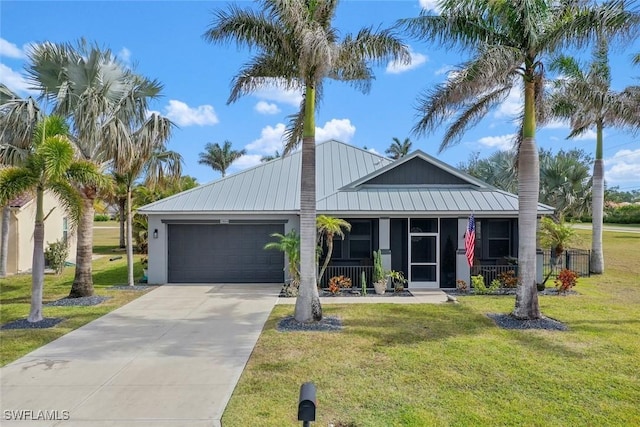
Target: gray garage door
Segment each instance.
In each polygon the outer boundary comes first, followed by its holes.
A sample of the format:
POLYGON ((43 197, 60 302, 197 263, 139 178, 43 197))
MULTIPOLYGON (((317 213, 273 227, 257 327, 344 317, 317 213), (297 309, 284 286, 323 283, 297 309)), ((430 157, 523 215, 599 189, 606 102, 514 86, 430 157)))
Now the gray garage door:
POLYGON ((276 232, 284 235, 284 224, 168 224, 168 278, 170 283, 281 283, 284 279, 284 256, 281 251, 263 249, 265 244, 275 240, 269 235, 276 232))

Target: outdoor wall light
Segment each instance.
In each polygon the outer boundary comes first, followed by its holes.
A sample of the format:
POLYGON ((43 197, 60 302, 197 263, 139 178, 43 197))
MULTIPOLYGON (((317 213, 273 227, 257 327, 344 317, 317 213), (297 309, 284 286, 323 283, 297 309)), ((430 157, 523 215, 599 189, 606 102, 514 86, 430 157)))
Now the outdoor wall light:
POLYGON ((153 234, 153 238, 156 239, 158 238, 158 229, 154 229, 153 234))

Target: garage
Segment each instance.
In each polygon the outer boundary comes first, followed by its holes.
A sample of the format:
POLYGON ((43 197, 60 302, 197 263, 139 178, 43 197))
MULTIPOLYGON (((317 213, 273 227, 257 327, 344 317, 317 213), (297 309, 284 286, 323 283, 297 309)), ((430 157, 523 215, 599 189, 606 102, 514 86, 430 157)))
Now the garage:
POLYGON ((168 278, 170 283, 282 283, 284 279, 284 254, 279 251, 263 249, 265 244, 275 239, 269 236, 273 233, 284 233, 284 224, 263 224, 234 223, 229 224, 168 224, 168 278))

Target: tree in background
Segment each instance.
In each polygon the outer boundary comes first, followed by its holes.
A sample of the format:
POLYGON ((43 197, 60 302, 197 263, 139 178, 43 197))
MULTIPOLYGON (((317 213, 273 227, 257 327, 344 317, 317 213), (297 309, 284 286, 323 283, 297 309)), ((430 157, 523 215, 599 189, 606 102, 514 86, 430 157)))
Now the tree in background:
POLYGON ((35 130, 33 142, 28 154, 21 166, 8 167, 0 171, 0 201, 3 205, 8 200, 26 192, 35 191, 36 209, 33 238, 32 286, 31 305, 28 322, 37 322, 42 320, 42 295, 44 280, 44 223, 49 214, 45 215, 43 202, 45 191, 53 193, 67 210, 73 223, 77 222, 81 214, 82 204, 79 194, 71 183, 78 182, 99 184, 103 178, 94 163, 76 159, 74 148, 68 139, 69 128, 62 117, 50 116, 39 123, 35 130))
POLYGON ((407 47, 389 31, 374 31, 367 27, 353 35, 349 34, 338 40, 339 31, 331 25, 339 2, 335 0, 261 0, 259 12, 253 8, 241 9, 236 6, 216 11, 212 24, 204 35, 209 42, 224 43, 232 42, 257 50, 256 55, 244 66, 233 80, 229 103, 266 86, 274 86, 282 89, 302 91, 303 97, 299 111, 292 116, 286 133, 287 143, 284 156, 296 148, 302 140, 300 204, 301 268, 301 283, 294 316, 297 322, 309 322, 323 318, 316 283, 316 219, 315 128, 316 100, 322 98, 324 81, 328 78, 349 83, 364 92, 368 91, 373 75, 367 61, 385 63, 390 60, 408 62, 410 58, 407 47))
POLYGON ((217 143, 214 144, 210 143, 206 143, 204 152, 199 153, 199 164, 209 165, 213 170, 221 172, 222 177, 225 177, 227 170, 235 160, 246 154, 246 149, 238 150, 233 150, 231 141, 225 140, 222 147, 217 143))
POLYGON ((411 150, 412 143, 408 137, 402 143, 397 137, 393 137, 393 141, 389 148, 386 149, 385 152, 390 158, 395 160, 400 158, 406 156, 411 150))
MULTIPOLYGON (((127 141, 135 147, 136 155, 132 157, 116 154, 113 165, 116 182, 122 185, 125 192, 126 220, 126 248, 128 271, 128 286, 134 286, 133 267, 133 239, 132 194, 135 183, 138 179, 143 177, 145 186, 152 188, 157 182, 168 178, 179 179, 181 171, 182 156, 176 152, 166 150, 166 145, 170 136, 172 124, 170 120, 153 113, 140 128, 132 128, 132 123, 120 122, 122 126, 115 127, 113 137, 127 141)), ((130 150, 121 150, 126 154, 130 150)))
POLYGON ((264 163, 269 161, 274 160, 281 157, 281 156, 280 152, 276 150, 274 154, 275 155, 265 155, 261 157, 260 161, 264 163))
POLYGON ((595 160, 593 164, 592 228, 591 273, 600 274, 604 272, 604 258, 602 240, 602 234, 604 211, 604 179, 603 132, 605 127, 623 127, 640 128, 640 86, 630 87, 618 92, 612 90, 611 72, 608 59, 608 42, 605 36, 601 34, 594 49, 592 63, 587 67, 571 57, 561 55, 551 64, 551 68, 560 73, 560 77, 554 83, 554 91, 550 98, 551 110, 552 114, 563 119, 569 119, 571 124, 571 132, 567 138, 572 138, 583 134, 595 126, 596 132, 596 141, 595 160))
POLYGON ((519 278, 513 315, 520 319, 536 319, 541 317, 536 290, 536 230, 539 184, 539 158, 535 140, 537 113, 536 104, 542 101, 544 85, 544 57, 570 45, 580 47, 596 38, 597 34, 612 34, 629 32, 636 19, 635 15, 624 9, 625 3, 617 1, 595 5, 572 1, 528 0, 495 1, 487 0, 444 0, 439 3, 441 11, 437 16, 424 11, 419 17, 401 20, 399 24, 413 36, 431 41, 450 48, 458 47, 471 52, 471 59, 459 66, 448 80, 419 98, 419 120, 413 130, 419 135, 438 129, 446 122, 447 128, 439 150, 444 149, 457 142, 469 127, 475 125, 494 107, 504 101, 513 88, 522 87, 524 100, 517 149, 518 156, 519 234, 519 278))
MULTIPOLYGON (((41 92, 43 98, 52 103, 54 113, 71 119, 73 133, 72 139, 81 158, 93 162, 104 169, 118 156, 136 157, 136 146, 129 141, 118 138, 114 130, 134 122, 140 125, 146 121, 149 100, 158 97, 163 86, 157 81, 135 74, 117 59, 108 49, 104 49, 81 40, 77 45, 46 42, 34 46, 28 54, 29 63, 27 70, 31 83, 41 92)), ((82 217, 78 223, 76 264, 75 275, 69 297, 89 296, 93 294, 92 262, 94 203, 100 189, 93 183, 78 186, 83 202, 82 217)))
MULTIPOLYGON (((20 166, 29 154, 32 145, 34 132, 38 123, 42 118, 40 106, 32 97, 23 99, 9 89, 5 85, 0 83, 0 166, 20 166)), ((5 277, 7 273, 10 215, 9 200, 2 207, 2 218, 0 242, 0 277, 5 277)))

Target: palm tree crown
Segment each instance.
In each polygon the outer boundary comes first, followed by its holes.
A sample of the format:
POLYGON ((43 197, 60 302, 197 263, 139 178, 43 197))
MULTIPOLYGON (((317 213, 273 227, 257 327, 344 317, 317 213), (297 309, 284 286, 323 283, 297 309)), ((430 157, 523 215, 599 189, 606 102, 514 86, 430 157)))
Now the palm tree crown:
POLYGON ((210 166, 214 170, 220 171, 222 176, 225 177, 228 168, 237 159, 246 154, 246 149, 238 150, 233 150, 231 141, 225 140, 222 146, 217 143, 213 144, 208 142, 205 147, 205 151, 199 154, 199 163, 210 166))
POLYGON ((398 159, 407 155, 411 150, 412 143, 409 138, 405 138, 405 140, 401 142, 397 137, 393 137, 393 141, 389 148, 386 149, 385 152, 388 155, 393 159, 398 159))

